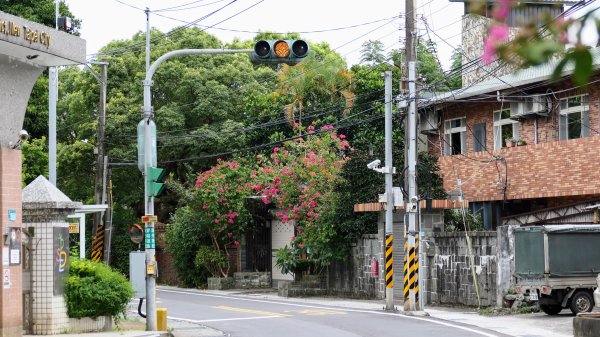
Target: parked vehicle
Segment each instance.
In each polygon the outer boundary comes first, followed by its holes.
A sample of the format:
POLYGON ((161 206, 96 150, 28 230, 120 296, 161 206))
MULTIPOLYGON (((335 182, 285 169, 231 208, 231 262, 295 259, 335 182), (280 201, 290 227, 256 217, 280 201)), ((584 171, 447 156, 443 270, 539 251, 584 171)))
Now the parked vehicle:
POLYGON ((515 288, 518 293, 523 295, 524 299, 531 301, 538 301, 541 310, 550 315, 556 315, 564 308, 569 308, 574 314, 591 311, 595 305, 593 293, 598 286, 596 278, 600 272, 600 225, 565 225, 532 226, 515 228, 514 232, 515 236, 515 288))

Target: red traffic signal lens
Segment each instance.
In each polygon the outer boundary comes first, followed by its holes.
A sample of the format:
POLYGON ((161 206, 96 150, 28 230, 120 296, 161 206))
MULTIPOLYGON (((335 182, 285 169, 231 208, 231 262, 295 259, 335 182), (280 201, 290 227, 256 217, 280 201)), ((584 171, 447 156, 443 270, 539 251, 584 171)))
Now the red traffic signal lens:
POLYGON ((275 55, 279 58, 285 58, 289 56, 290 52, 290 48, 287 42, 282 40, 278 40, 274 45, 274 51, 275 55))
POLYGON ((268 57, 270 53, 270 45, 268 41, 262 40, 258 42, 257 42, 255 46, 254 50, 257 56, 264 58, 268 57))

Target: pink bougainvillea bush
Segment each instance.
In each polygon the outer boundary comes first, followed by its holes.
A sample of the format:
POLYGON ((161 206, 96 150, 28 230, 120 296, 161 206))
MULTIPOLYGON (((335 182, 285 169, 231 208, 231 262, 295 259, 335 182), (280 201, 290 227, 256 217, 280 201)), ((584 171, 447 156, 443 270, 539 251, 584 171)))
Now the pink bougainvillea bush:
POLYGON ((318 272, 320 268, 328 265, 335 256, 333 239, 335 234, 335 223, 325 223, 320 216, 329 204, 344 163, 349 159, 346 154, 350 149, 344 135, 338 135, 333 126, 327 125, 318 128, 313 125, 306 127, 305 137, 299 137, 274 148, 269 157, 258 157, 261 163, 252 175, 252 190, 263 202, 274 206, 273 215, 284 223, 293 224, 295 235, 289 244, 277 253, 277 264, 284 273, 293 273, 301 266, 309 265, 313 268, 312 272, 318 272))

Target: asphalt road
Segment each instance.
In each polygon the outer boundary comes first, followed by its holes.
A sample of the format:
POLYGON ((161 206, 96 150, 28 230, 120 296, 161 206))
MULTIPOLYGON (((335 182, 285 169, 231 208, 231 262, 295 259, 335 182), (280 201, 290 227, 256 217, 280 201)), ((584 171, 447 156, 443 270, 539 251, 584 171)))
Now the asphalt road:
POLYGON ((160 307, 167 307, 169 319, 200 324, 224 332, 225 336, 238 337, 359 337, 405 336, 434 337, 480 337, 507 336, 488 330, 427 317, 411 317, 388 312, 352 309, 338 307, 295 303, 291 302, 240 297, 233 295, 218 295, 195 291, 158 289, 157 295, 160 307))

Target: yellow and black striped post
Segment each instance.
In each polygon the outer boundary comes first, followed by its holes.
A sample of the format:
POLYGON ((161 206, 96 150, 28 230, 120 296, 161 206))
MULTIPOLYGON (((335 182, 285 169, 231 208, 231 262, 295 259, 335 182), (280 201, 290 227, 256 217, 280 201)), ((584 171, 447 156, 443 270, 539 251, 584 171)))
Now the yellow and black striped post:
POLYGON ((408 254, 408 241, 406 238, 406 234, 405 237, 404 248, 403 269, 403 273, 404 289, 403 293, 404 297, 405 309, 409 299, 409 281, 408 283, 409 278, 407 258, 408 254))
POLYGON ((419 234, 416 234, 415 237, 415 284, 414 288, 415 300, 418 310, 420 310, 419 305, 419 252, 419 234))
POLYGON ((104 236, 105 238, 104 229, 104 225, 102 224, 98 226, 96 233, 93 238, 92 243, 92 247, 91 260, 97 262, 102 262, 103 253, 104 247, 104 236))
POLYGON ((409 295, 409 299, 412 305, 412 299, 410 299, 410 295, 411 289, 415 296, 415 304, 418 297, 418 274, 417 276, 418 270, 418 262, 416 259, 416 245, 412 246, 408 245, 408 252, 407 256, 408 262, 408 281, 409 295))
POLYGON ((386 283, 386 288, 393 288, 394 283, 393 280, 393 235, 389 233, 386 237, 386 250, 385 254, 386 270, 386 275, 385 279, 386 283))

